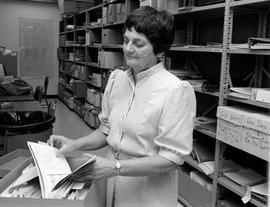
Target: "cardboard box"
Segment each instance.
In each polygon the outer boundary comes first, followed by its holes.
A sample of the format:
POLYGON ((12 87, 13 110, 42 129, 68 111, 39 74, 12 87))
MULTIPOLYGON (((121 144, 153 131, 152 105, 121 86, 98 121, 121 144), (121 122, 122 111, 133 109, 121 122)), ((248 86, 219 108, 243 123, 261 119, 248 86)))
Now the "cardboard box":
POLYGON ((126 4, 124 3, 122 3, 121 6, 122 20, 123 21, 127 20, 126 19, 126 13, 127 15, 126 10, 126 4))
POLYGON ((31 155, 30 151, 26 149, 17 149, 1 157, 0 158, 0 178, 2 178, 8 174, 9 172, 15 168, 20 164, 30 157, 31 155))
POLYGON ((101 87, 102 78, 101 74, 96 73, 92 73, 91 79, 91 83, 96 86, 99 87, 101 87))
POLYGON ((109 4, 108 8, 107 19, 108 19, 108 23, 115 23, 116 21, 116 4, 109 4))
POLYGON ((117 3, 116 6, 116 20, 117 24, 118 22, 122 22, 123 21, 122 14, 122 3, 117 3))
POLYGON ((217 117, 224 120, 232 123, 238 125, 257 130, 263 132, 267 134, 270 134, 270 118, 269 114, 265 113, 260 113, 256 111, 248 109, 242 107, 230 106, 219 106, 217 110, 217 117))
POLYGON ((270 137, 270 116, 266 114, 258 113, 245 113, 243 116, 243 126, 268 134, 270 137))
POLYGON ((244 151, 256 156, 267 161, 269 161, 270 153, 270 135, 257 130, 256 130, 242 126, 236 125, 218 118, 217 123, 217 129, 216 138, 219 140, 244 151))
MULTIPOLYGON (((140 7, 140 2, 138 1, 131 0, 127 0, 125 4, 123 4, 122 10, 122 12, 125 12, 125 15, 130 13, 137 8, 140 7), (123 11, 124 8, 125 11, 123 11)), ((157 0, 153 0, 151 1, 155 1, 157 0)))
POLYGON ((140 7, 145 6, 150 6, 157 9, 157 5, 158 1, 156 0, 140 0, 140 7))
POLYGON ((121 29, 103 29, 102 32, 102 44, 104 45, 108 45, 113 44, 122 45, 123 41, 122 32, 121 34, 121 29))
POLYGON ((79 1, 73 0, 58 0, 58 4, 60 11, 61 14, 63 15, 72 13, 76 13, 87 9, 94 6, 93 2, 89 0, 77 0, 79 1))
POLYGON ((53 125, 51 125, 51 126, 45 129, 34 132, 29 132, 26 130, 25 130, 21 133, 13 133, 7 134, 6 138, 4 135, 0 135, 0 142, 4 142, 4 152, 7 153, 11 152, 17 149, 28 149, 27 142, 28 141, 35 141, 33 142, 41 141, 46 142, 49 138, 51 134, 52 136, 52 131, 53 125))
POLYGON ((109 68, 113 69, 116 66, 122 65, 124 64, 124 60, 123 53, 121 52, 115 52, 103 51, 99 51, 98 58, 98 63, 100 67, 109 68))
POLYGON ((211 205, 211 192, 204 187, 199 184, 191 179, 189 175, 179 170, 178 172, 179 178, 178 192, 179 196, 180 196, 186 200, 192 207, 210 207, 211 205))
POLYGON ((108 7, 103 7, 102 16, 102 24, 107 24, 108 22, 108 7))
POLYGON ((100 92, 94 89, 92 89, 88 88, 87 91, 87 101, 97 107, 100 107, 101 103, 101 96, 100 92))
POLYGON ((267 161, 269 161, 270 153, 270 141, 269 134, 267 134, 251 129, 250 129, 243 127, 243 150, 258 157, 267 161))
POLYGON ((216 138, 226 143, 239 149, 243 149, 243 127, 238 125, 236 125, 227 121, 221 120, 223 119, 218 119, 217 122, 217 129, 216 138))
POLYGON ((243 110, 240 109, 240 108, 228 106, 219 106, 217 109, 217 117, 224 120, 232 123, 238 125, 242 125, 243 114, 243 110))
MULTIPOLYGON (((75 207, 73 206, 80 207, 105 207, 105 180, 100 180, 93 183, 86 196, 83 200, 78 200, 56 199, 41 199, 19 198, 10 198, 0 197, 1 206, 16 207, 27 207, 31 206, 46 207, 50 206, 51 207, 75 207)), ((3 178, 0 182, 0 192, 2 192, 21 174, 23 169, 31 163, 33 163, 33 159, 29 158, 23 162, 14 169, 3 178)))

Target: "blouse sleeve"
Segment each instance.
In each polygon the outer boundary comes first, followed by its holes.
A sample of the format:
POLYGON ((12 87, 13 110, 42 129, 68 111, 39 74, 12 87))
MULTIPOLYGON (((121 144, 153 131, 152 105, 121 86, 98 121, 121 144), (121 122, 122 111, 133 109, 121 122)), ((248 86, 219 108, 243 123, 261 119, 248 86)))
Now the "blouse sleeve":
POLYGON ((111 92, 113 88, 115 77, 116 77, 118 73, 123 72, 120 70, 115 70, 111 73, 106 86, 102 100, 102 107, 101 111, 99 115, 100 125, 99 127, 103 133, 108 135, 110 130, 110 126, 108 120, 109 115, 110 111, 109 97, 111 92))
POLYGON ((190 153, 192 149, 193 137, 193 129, 194 119, 196 111, 196 100, 193 88, 189 83, 185 81, 181 81, 179 85, 170 92, 167 96, 163 109, 158 129, 158 135, 155 139, 155 143, 160 147, 159 154, 160 155, 178 164, 183 164, 184 161, 182 157, 190 153))

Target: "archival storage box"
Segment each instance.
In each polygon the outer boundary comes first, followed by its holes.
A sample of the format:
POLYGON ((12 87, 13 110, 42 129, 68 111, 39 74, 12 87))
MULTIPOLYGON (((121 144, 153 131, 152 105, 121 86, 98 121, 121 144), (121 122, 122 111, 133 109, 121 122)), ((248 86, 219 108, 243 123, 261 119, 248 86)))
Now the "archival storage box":
MULTIPOLYGON (((47 199, 25 198, 16 198, 0 197, 1 206, 16 207, 27 207, 31 206, 48 207, 48 206, 53 207, 75 207, 73 206, 80 207, 105 207, 105 180, 100 180, 95 182, 94 182, 83 200, 79 200, 57 199, 47 199)), ((0 194, 16 179, 20 176, 22 172, 30 163, 34 163, 32 158, 30 157, 24 161, 11 171, 2 179, 0 181, 0 194)), ((0 160, 1 163, 1 157, 0 160)))
POLYGON ((217 110, 217 118, 218 116, 217 125, 217 133, 216 135, 217 139, 222 141, 228 144, 258 157, 267 161, 269 161, 270 137, 270 119, 269 115, 261 113, 248 109, 238 107, 226 106, 219 106, 217 110))

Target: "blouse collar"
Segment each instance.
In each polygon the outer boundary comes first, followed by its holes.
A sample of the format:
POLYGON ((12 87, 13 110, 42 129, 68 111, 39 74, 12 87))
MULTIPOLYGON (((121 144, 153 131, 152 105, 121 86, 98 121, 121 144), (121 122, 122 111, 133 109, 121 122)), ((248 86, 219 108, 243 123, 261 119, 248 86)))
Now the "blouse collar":
MULTIPOLYGON (((146 70, 142 71, 137 74, 137 82, 141 81, 141 80, 150 76, 154 74, 155 73, 159 72, 160 70, 164 69, 163 63, 161 62, 158 63, 150 68, 146 70)), ((127 71, 127 75, 132 82, 134 82, 133 73, 132 68, 129 68, 127 71)))

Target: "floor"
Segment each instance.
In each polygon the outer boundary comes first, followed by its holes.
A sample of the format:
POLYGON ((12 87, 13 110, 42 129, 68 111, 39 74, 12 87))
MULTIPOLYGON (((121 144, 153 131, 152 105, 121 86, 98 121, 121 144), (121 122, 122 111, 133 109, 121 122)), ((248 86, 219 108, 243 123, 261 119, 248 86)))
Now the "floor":
MULTIPOLYGON (((62 135, 69 138, 75 139, 86 135, 92 132, 93 130, 83 121, 81 117, 80 117, 74 112, 67 107, 63 102, 58 99, 57 98, 57 102, 55 114, 56 120, 54 124, 53 125, 53 134, 60 135, 62 135)), ((101 149, 93 151, 92 152, 96 154, 101 156, 105 156, 107 154, 108 148, 106 147, 101 149)), ((48 101, 53 101, 56 99, 51 99, 48 101)))
POLYGON ((71 138, 76 138, 87 135, 88 134, 92 131, 93 131, 82 119, 82 118, 78 116, 75 112, 71 111, 63 102, 58 99, 55 114, 56 120, 54 124, 53 130, 53 134, 62 135, 71 138))

